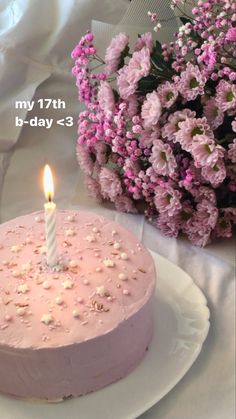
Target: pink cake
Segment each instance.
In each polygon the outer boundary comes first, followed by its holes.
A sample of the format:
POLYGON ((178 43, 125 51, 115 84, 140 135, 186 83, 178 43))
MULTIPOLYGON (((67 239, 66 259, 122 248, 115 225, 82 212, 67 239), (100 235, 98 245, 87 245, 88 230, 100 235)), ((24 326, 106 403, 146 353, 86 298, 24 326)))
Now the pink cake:
POLYGON ((137 366, 143 358, 151 339, 153 327, 152 322, 152 301, 155 285, 155 268, 151 255, 131 233, 112 221, 91 213, 66 211, 60 210, 57 215, 57 239, 60 256, 59 267, 52 270, 47 267, 45 253, 44 218, 43 212, 39 212, 17 218, 0 226, 0 392, 20 398, 55 400, 61 400, 68 397, 82 395, 99 389, 125 376, 137 366))

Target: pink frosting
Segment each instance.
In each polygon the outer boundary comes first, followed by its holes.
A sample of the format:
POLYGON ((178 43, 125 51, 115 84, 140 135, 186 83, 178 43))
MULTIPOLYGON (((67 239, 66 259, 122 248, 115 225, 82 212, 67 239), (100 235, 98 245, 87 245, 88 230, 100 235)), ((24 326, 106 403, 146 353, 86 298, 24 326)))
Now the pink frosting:
POLYGON ((22 398, 60 399, 71 395, 75 396, 96 390, 124 376, 140 362, 151 339, 152 329, 151 302, 155 285, 155 270, 153 260, 147 251, 131 233, 112 221, 91 213, 66 211, 60 210, 57 214, 57 236, 60 271, 49 269, 46 264, 43 212, 39 212, 17 218, 0 226, 0 391, 22 398))

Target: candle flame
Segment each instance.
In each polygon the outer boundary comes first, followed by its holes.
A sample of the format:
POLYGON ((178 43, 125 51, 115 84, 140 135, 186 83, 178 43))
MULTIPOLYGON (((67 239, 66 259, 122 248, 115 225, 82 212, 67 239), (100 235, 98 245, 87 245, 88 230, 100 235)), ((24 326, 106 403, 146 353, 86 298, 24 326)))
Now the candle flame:
POLYGON ((52 173, 49 165, 45 165, 44 170, 44 177, 43 181, 44 185, 44 192, 46 199, 50 202, 52 201, 54 194, 54 186, 52 173))

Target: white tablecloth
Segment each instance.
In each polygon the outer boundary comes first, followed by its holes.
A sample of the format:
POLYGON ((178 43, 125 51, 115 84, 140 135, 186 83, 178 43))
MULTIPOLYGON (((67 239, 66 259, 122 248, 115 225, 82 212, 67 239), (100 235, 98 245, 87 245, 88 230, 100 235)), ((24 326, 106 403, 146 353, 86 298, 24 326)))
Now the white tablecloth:
MULTIPOLYGON (((4 153, 4 162, 5 166, 9 165, 4 182, 1 197, 1 182, 0 186, 1 210, 2 222, 18 215, 42 208, 44 200, 40 176, 41 170, 46 161, 50 162, 54 168, 57 175, 56 184, 56 200, 59 208, 84 208, 101 213, 118 221, 133 231, 145 245, 161 254, 180 266, 190 274, 206 295, 211 313, 211 325, 209 334, 199 357, 193 366, 177 386, 162 400, 143 415, 141 419, 234 419, 234 370, 235 334, 234 320, 235 315, 235 243, 233 239, 226 241, 220 241, 204 249, 200 249, 192 246, 186 241, 166 238, 146 222, 142 216, 135 216, 114 212, 109 206, 99 206, 87 196, 82 183, 82 175, 78 168, 75 156, 76 124, 71 128, 56 125, 51 129, 24 127, 17 142, 12 155, 4 153)), ((69 115, 76 117, 79 109, 74 81, 71 77, 60 74, 56 74, 43 83, 37 90, 35 98, 52 97, 61 98, 66 101, 67 108, 63 110, 44 110, 34 109, 31 116, 62 118, 69 115)), ((1 174, 3 155, 0 154, 0 178, 1 174)))

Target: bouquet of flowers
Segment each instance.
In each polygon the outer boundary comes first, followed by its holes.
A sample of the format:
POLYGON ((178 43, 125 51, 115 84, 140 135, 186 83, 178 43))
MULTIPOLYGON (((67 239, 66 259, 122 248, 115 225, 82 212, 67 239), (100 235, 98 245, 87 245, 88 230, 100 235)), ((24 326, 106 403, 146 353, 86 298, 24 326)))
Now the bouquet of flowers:
MULTIPOLYGON (((77 158, 85 176, 88 192, 99 201, 106 200, 112 201, 118 210, 129 212, 143 212, 152 223, 166 235, 176 237, 181 233, 185 234, 194 245, 204 246, 216 237, 230 237, 236 220, 236 0, 199 0, 191 15, 181 17, 182 25, 169 46, 155 41, 151 32, 139 35, 131 53, 128 34, 120 33, 114 37, 106 51, 104 60, 98 56, 92 32, 86 33, 72 52, 75 65, 72 71, 76 79, 80 101, 86 105, 86 109, 80 113, 78 124, 77 158)), ((148 11, 156 32, 162 26, 157 15, 148 11)), ((184 0, 172 0, 172 7, 181 10, 184 0)))

